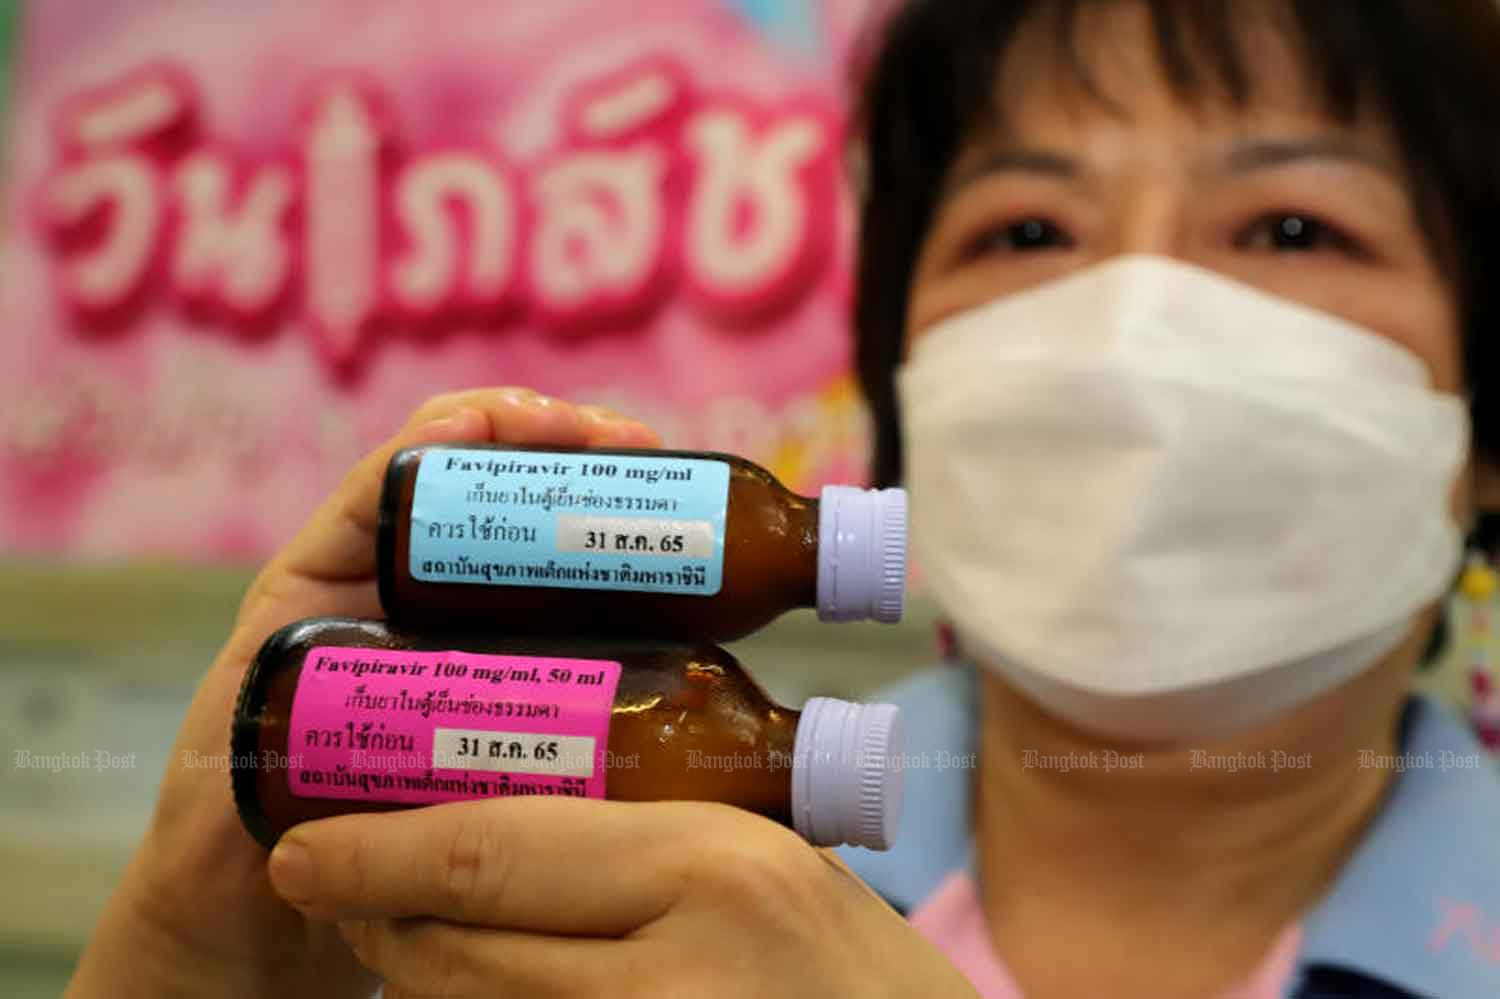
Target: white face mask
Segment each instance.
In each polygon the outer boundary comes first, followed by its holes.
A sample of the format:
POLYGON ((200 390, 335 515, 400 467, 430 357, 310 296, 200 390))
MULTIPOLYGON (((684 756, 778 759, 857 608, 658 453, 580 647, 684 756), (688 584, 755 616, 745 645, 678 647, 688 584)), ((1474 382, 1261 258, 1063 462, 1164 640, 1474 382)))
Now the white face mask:
POLYGON ((1450 511, 1450 492, 1467 454, 1469 418, 1462 399, 1435 391, 1419 358, 1370 331, 1198 268, 1156 257, 1129 256, 946 319, 919 340, 898 376, 915 556, 967 648, 1051 711, 1105 734, 1139 739, 1181 739, 1253 724, 1323 693, 1377 661, 1403 639, 1418 612, 1449 586, 1461 552, 1461 535, 1450 511))

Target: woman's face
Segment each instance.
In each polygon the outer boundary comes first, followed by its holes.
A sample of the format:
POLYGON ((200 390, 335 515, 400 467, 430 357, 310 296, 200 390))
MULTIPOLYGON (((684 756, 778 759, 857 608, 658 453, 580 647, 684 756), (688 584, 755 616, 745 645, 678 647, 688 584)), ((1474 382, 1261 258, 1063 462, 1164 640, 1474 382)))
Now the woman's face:
POLYGON ((974 137, 955 163, 918 260, 909 301, 908 346, 946 317, 1124 253, 1149 253, 1186 261, 1352 321, 1405 347, 1426 363, 1436 389, 1458 393, 1462 376, 1456 289, 1440 268, 1419 221, 1413 189, 1389 128, 1369 114, 1347 127, 1326 115, 1295 51, 1269 23, 1247 26, 1241 36, 1253 94, 1243 109, 1206 91, 1202 100, 1187 103, 1174 96, 1160 73, 1145 9, 1132 3, 1085 7, 1075 35, 1079 56, 1107 103, 1086 94, 1058 56, 1053 23, 1045 17, 1023 28, 1009 48, 998 83, 1000 119, 990 135, 974 137))

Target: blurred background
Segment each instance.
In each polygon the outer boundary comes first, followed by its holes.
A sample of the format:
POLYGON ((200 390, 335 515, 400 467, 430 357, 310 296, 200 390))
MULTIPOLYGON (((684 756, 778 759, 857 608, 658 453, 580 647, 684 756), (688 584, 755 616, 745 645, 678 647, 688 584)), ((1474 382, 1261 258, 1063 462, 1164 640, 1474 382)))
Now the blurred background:
MULTIPOLYGON (((852 229, 844 135, 850 58, 876 4, 871 0, 444 0, 420 4, 345 0, 0 0, 0 127, 4 197, 0 236, 0 751, 0 996, 55 995, 146 819, 180 717, 258 562, 283 543, 350 465, 431 393, 506 383, 616 408, 654 423, 674 448, 731 450, 766 464, 797 491, 864 479, 867 425, 850 375, 848 325, 852 229), (40 767, 25 761, 60 754, 86 766, 40 767)), ((865 694, 937 659, 934 610, 919 592, 903 625, 818 627, 806 611, 734 648, 779 701, 865 694)), ((1490 632, 1494 583, 1476 578, 1456 605, 1448 656, 1423 680, 1477 720, 1495 703, 1490 632)))

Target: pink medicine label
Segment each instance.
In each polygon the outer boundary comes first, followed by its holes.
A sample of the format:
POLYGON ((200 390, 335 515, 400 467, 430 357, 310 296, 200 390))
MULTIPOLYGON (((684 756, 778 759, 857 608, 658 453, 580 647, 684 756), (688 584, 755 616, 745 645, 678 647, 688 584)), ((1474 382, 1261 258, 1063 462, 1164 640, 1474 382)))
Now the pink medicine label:
POLYGON ((357 799, 422 804, 465 799, 533 794, 603 798, 610 714, 622 667, 613 661, 435 651, 401 651, 319 646, 308 652, 293 700, 289 744, 291 794, 303 797, 357 799))

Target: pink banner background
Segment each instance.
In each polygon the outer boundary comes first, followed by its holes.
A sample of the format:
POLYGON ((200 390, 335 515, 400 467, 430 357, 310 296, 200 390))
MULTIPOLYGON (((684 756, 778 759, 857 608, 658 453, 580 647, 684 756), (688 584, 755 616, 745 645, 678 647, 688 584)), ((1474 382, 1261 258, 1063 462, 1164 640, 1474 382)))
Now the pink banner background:
MULTIPOLYGON (((728 449, 764 461, 796 489, 863 478, 866 432, 848 373, 849 207, 841 163, 846 56, 868 5, 861 0, 819 3, 794 38, 777 37, 725 0, 556 0, 543 4, 446 0, 442 3, 52 0, 27 6, 21 27, 8 158, 7 219, 0 281, 0 551, 95 557, 259 558, 284 541, 357 456, 388 434, 427 395, 470 386, 516 384, 624 410, 657 423, 672 447, 728 449), (271 318, 247 328, 168 275, 191 224, 173 196, 162 192, 161 248, 131 307, 88 322, 71 310, 60 282, 107 239, 121 215, 66 217, 84 166, 119 152, 168 192, 188 155, 206 155, 245 178, 267 163, 285 167, 295 198, 278 222, 293 275, 271 318), (503 303, 429 324, 396 307, 387 283, 414 232, 397 217, 393 179, 399 169, 458 146, 508 177, 520 223, 503 303), (574 208, 568 189, 546 201, 540 178, 573 155, 643 148, 666 164, 663 252, 634 302, 582 322, 546 308, 540 233, 574 208), (308 302, 309 135, 334 112, 317 100, 331 86, 377 97, 363 107, 383 131, 379 214, 340 216, 370 226, 381 241, 377 320, 352 331, 321 332, 308 302), (759 289, 751 279, 725 302, 698 278, 712 255, 690 249, 689 230, 713 240, 711 183, 728 183, 732 202, 716 233, 727 249, 718 273, 734 275, 734 240, 748 239, 796 200, 756 198, 754 184, 687 136, 695 115, 720 112, 749 129, 749 147, 795 119, 811 122, 826 163, 777 175, 807 203, 791 223, 805 229, 789 283, 759 289), (70 122, 154 66, 186 79, 194 112, 193 137, 126 149, 69 145, 70 122), (680 109, 639 135, 588 143, 567 132, 570 110, 634 67, 660 65, 680 80, 680 109)), ((473 254, 474 220, 458 212, 456 247, 473 254)), ((608 204, 601 219, 612 234, 630 205, 608 204)), ((358 189, 334 173, 319 195, 326 214, 329 190, 358 189)))

